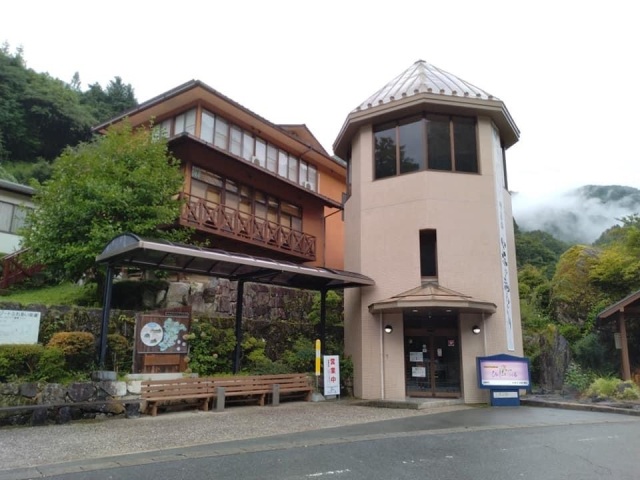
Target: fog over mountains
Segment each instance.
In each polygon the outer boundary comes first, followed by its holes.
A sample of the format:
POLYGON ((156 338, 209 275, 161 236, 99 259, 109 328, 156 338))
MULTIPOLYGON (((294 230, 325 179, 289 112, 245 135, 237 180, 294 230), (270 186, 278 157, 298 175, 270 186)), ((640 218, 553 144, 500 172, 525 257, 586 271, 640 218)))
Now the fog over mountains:
POLYGON ((606 230, 616 224, 620 224, 620 218, 630 215, 640 213, 640 190, 632 187, 612 185, 614 186, 605 186, 587 185, 582 187, 550 197, 536 198, 516 193, 512 194, 513 216, 518 225, 523 231, 541 230, 549 233, 561 240, 571 243, 591 244, 606 230))

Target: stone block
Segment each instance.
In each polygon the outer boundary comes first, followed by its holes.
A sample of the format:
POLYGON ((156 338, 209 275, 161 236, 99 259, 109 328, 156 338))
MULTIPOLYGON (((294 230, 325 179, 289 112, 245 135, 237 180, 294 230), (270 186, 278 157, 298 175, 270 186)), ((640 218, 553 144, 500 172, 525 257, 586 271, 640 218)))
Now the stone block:
POLYGON ((127 389, 128 393, 133 394, 138 394, 138 396, 141 392, 141 380, 131 380, 127 382, 127 389))
POLYGON ((32 382, 28 383, 24 383, 19 385, 19 394, 24 397, 31 398, 35 398, 38 393, 38 387, 36 383, 32 382))
POLYGON ((95 395, 96 389, 94 385, 90 383, 84 382, 82 383, 74 383, 70 385, 67 390, 67 393, 70 399, 74 402, 82 402, 87 401, 95 395))
POLYGON ((136 418, 140 417, 141 412, 140 411, 140 404, 138 403, 125 403, 124 407, 125 409, 125 417, 128 418, 136 418))
POLYGON ((19 394, 19 385, 14 383, 0 383, 0 395, 12 395, 14 396, 19 394))
POLYGON ((31 416, 30 425, 37 426, 46 425, 48 420, 48 411, 47 407, 42 407, 40 408, 34 409, 31 416))
POLYGON ((72 414, 71 407, 65 406, 60 408, 59 408, 56 414, 55 418, 55 422, 58 424, 65 424, 71 422, 72 418, 72 414))
POLYGON ((66 388, 59 384, 52 383, 45 385, 41 395, 41 403, 46 404, 57 404, 65 402, 66 392, 66 388))

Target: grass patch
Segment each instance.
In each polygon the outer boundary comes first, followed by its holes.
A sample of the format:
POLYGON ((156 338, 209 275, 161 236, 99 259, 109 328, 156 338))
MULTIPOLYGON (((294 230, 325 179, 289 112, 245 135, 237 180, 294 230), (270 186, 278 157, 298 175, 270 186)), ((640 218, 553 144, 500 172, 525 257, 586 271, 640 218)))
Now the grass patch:
POLYGON ((24 306, 31 304, 43 304, 47 306, 72 305, 87 306, 97 306, 96 284, 83 285, 79 285, 69 282, 53 286, 44 286, 27 290, 19 290, 13 291, 6 295, 0 296, 0 302, 7 302, 18 303, 24 306))

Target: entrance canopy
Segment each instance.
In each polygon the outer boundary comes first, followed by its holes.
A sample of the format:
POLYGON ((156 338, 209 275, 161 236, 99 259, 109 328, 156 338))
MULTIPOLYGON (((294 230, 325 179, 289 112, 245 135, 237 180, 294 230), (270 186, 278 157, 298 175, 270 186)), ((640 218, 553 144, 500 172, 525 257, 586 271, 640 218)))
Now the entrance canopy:
POLYGON ((396 295, 387 299, 381 300, 369 305, 369 309, 370 313, 388 313, 401 312, 407 309, 414 310, 427 309, 435 309, 456 311, 461 312, 484 313, 492 314, 496 312, 496 305, 490 302, 479 300, 472 297, 441 286, 436 282, 429 282, 424 285, 396 295))
POLYGON ((281 261, 178 243, 162 240, 142 238, 132 233, 124 233, 111 240, 97 258, 95 262, 113 267, 122 266, 173 271, 223 278, 295 288, 315 290, 341 289, 374 285, 374 281, 369 277, 356 273, 332 269, 299 265, 291 262, 281 261))

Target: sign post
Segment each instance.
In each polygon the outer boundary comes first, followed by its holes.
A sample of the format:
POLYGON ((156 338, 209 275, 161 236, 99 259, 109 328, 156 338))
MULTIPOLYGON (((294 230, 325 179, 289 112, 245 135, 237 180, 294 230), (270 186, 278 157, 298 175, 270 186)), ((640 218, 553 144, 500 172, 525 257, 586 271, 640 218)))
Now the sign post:
POLYGON ((315 371, 316 383, 315 390, 311 396, 311 401, 316 402, 325 400, 319 389, 319 380, 321 373, 321 342, 318 338, 315 341, 315 371))
POLYGON ((490 402, 491 406, 520 406, 520 398, 519 393, 522 388, 531 392, 530 371, 529 359, 524 357, 518 357, 505 354, 496 355, 485 357, 477 357, 477 369, 478 385, 480 389, 490 389, 490 402))

